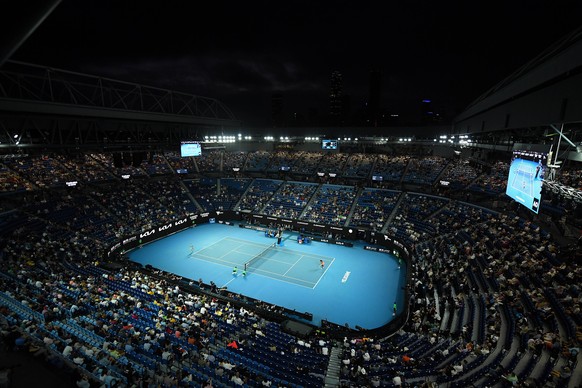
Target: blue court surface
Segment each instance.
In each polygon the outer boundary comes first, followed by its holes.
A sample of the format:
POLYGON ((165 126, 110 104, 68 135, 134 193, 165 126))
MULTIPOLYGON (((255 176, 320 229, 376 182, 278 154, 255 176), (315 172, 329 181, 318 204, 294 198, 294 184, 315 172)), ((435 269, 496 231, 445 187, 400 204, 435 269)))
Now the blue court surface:
POLYGON ((517 158, 511 163, 509 173, 506 194, 530 209, 538 213, 541 198, 542 180, 543 169, 536 162, 517 158))
POLYGON ((282 244, 273 246, 277 239, 267 237, 260 231, 219 224, 203 224, 156 241, 128 253, 130 259, 143 265, 149 265, 194 280, 202 278, 205 283, 213 281, 220 287, 226 287, 231 291, 301 312, 313 313, 313 323, 318 325, 324 319, 342 325, 348 323, 351 327, 360 326, 369 330, 387 324, 393 317, 393 305, 396 301, 400 312, 403 301, 402 289, 405 285, 405 267, 399 268, 397 259, 389 254, 363 250, 364 243, 356 243, 353 248, 318 242, 307 244, 297 244, 297 233, 284 232, 282 244), (245 263, 249 263, 246 276, 242 276, 245 263), (233 268, 237 266, 237 274, 233 275, 233 268), (320 260, 325 261, 322 269, 320 260))

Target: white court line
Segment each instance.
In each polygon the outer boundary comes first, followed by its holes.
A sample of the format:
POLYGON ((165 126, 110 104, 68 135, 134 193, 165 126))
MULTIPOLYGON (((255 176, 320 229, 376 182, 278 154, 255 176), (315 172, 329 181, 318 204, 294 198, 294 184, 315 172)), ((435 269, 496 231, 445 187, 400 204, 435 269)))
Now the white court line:
MULTIPOLYGON (((203 251, 215 245, 220 243, 228 237, 223 237, 223 238, 219 240, 213 244, 200 249, 193 252, 190 252, 188 256, 191 256, 198 253, 203 251)), ((193 243, 192 245, 194 245, 193 243)))
POLYGON ((231 279, 220 288, 222 288, 226 287, 226 286, 236 279, 236 277, 234 277, 231 279))
MULTIPOLYGON (((215 263, 226 267, 228 266, 219 262, 231 264, 227 267, 231 267, 234 265, 244 265, 244 263, 236 263, 231 261, 219 259, 214 256, 211 256, 199 254, 197 255, 202 257, 191 257, 195 259, 207 261, 211 263, 215 263), (203 259, 207 258, 208 260, 203 259)), ((283 275, 281 273, 277 272, 268 271, 264 269, 256 268, 250 268, 256 271, 260 271, 271 274, 279 276, 283 276, 287 278, 312 284, 306 280, 283 275)), ((287 265, 291 264, 284 261, 280 261, 271 259, 267 259, 267 261, 273 261, 278 263, 287 264, 287 265)), ((273 279, 275 278, 270 278, 273 279)), ((275 279, 278 280, 280 279, 275 279)))
POLYGON ((245 252, 241 252, 237 250, 232 250, 231 252, 241 255, 246 256, 252 257, 255 255, 251 254, 245 252))
MULTIPOLYGON (((219 256, 212 256, 214 257, 218 260, 220 260, 227 255, 232 252, 234 252, 239 248, 238 246, 228 251, 223 255, 219 256)), ((199 252, 203 250, 211 248, 221 243, 221 242, 230 237, 224 237, 215 243, 201 250, 197 252, 199 252)), ((200 256, 206 256, 208 255, 200 254, 200 256)))
MULTIPOLYGON (((335 260, 333 257, 332 260, 318 280, 313 286, 307 286, 300 283, 313 284, 313 283, 306 280, 289 276, 286 275, 292 267, 300 261, 304 257, 310 259, 315 259, 319 261, 321 259, 330 259, 329 257, 318 255, 305 253, 279 247, 276 251, 293 255, 298 255, 299 259, 283 274, 258 268, 250 268, 254 274, 261 276, 267 277, 271 279, 312 289, 314 289, 317 285, 335 260), (295 281, 287 281, 279 277, 287 278, 295 281)), ((221 259, 230 253, 236 253, 247 256, 252 257, 252 255, 236 251, 241 246, 238 246, 234 249, 219 257, 202 254, 198 252, 212 247, 227 239, 238 241, 244 244, 259 246, 263 248, 271 247, 271 245, 265 245, 231 237, 225 237, 208 247, 196 252, 198 257, 190 256, 193 258, 228 267, 243 265, 244 263, 237 263, 221 259)), ((288 265, 292 264, 278 260, 268 258, 265 260, 288 265)), ((233 281, 235 278, 226 283, 228 284, 233 281)))
MULTIPOLYGON (((259 246, 263 247, 272 246, 272 243, 267 245, 250 241, 236 238, 234 237, 229 237, 231 236, 223 238, 226 239, 235 240, 243 243, 247 245, 252 245, 259 246)), ((273 238, 274 241, 276 241, 276 238, 273 238)))
MULTIPOLYGON (((267 261, 271 261, 288 265, 290 265, 292 264, 286 261, 277 260, 276 258, 266 258, 267 261)), ((235 252, 240 254, 242 255, 249 256, 250 259, 252 259, 257 256, 263 253, 263 252, 258 253, 260 254, 255 255, 237 251, 235 250, 230 252, 235 252)), ((259 258, 260 259, 264 257, 259 258)))
MULTIPOLYGON (((254 273, 258 273, 260 276, 261 274, 257 272, 261 272, 265 275, 262 276, 268 277, 275 280, 281 281, 292 284, 296 284, 298 283, 286 281, 278 277, 282 277, 309 284, 314 284, 307 280, 294 277, 290 276, 287 276, 287 274, 291 268, 301 260, 304 255, 300 255, 299 259, 283 274, 259 268, 249 268, 254 273), (272 277, 273 274, 277 277, 272 277), (271 276, 267 274, 272 274, 271 276)), ((329 268, 329 265, 324 272, 324 274, 320 276, 318 280, 312 287, 307 287, 313 289, 318 284, 321 279, 325 274, 329 268)), ((323 256, 318 256, 318 259, 324 258, 325 259, 331 259, 330 266, 336 259, 323 256)), ((267 261, 276 261, 271 259, 267 259, 267 261)), ((280 262, 279 263, 289 264, 291 263, 280 262)), ((294 254, 299 254, 296 252, 291 252, 294 254)))
MULTIPOLYGON (((196 255, 199 257, 208 258, 210 262, 215 261, 219 261, 232 264, 233 265, 244 265, 244 263, 249 260, 246 260, 242 263, 234 262, 222 259, 229 253, 235 253, 246 256, 250 259, 254 257, 254 255, 236 251, 237 250, 231 250, 226 254, 219 257, 215 256, 207 255, 199 253, 196 255)), ((287 265, 291 265, 291 263, 284 261, 277 260, 272 258, 268 258, 265 260, 287 265)), ((198 257, 190 255, 190 257, 195 259, 198 257)))
POLYGON ((324 272, 320 277, 313 288, 316 288, 319 283, 321 280, 325 275, 325 274, 329 269, 335 260, 335 258, 332 258, 332 262, 328 265, 324 272))
MULTIPOLYGON (((277 249, 281 251, 292 252, 292 253, 301 254, 308 257, 315 258, 318 260, 322 257, 325 257, 319 255, 306 253, 292 249, 283 247, 278 247, 277 249)), ((263 247, 267 247, 266 245, 248 241, 245 242, 250 245, 254 245, 263 247)), ((243 242, 246 240, 237 239, 239 238, 229 237, 225 237, 225 239, 230 239, 239 241, 243 242)), ((269 245, 272 246, 272 244, 269 245)))
MULTIPOLYGON (((313 286, 307 286, 299 283, 287 281, 286 280, 273 277, 259 273, 255 272, 251 272, 254 274, 260 276, 265 277, 272 280, 283 282, 290 284, 307 288, 312 289, 315 287, 313 286)), ((301 279, 296 279, 300 282, 308 283, 310 283, 306 281, 301 279)), ((259 271, 268 272, 260 269, 256 269, 255 271, 259 271)), ((294 278, 288 277, 286 277, 292 279, 294 278)), ((276 274, 280 276, 282 275, 276 274)))
MULTIPOLYGON (((277 272, 274 272, 266 270, 260 268, 256 268, 250 267, 250 270, 256 271, 260 271, 262 272, 271 274, 279 276, 283 276, 282 274, 277 272)), ((302 279, 289 276, 284 276, 286 278, 304 282, 307 283, 312 283, 308 281, 303 279, 302 279)))
POLYGON ((228 251, 223 255, 218 258, 221 259, 230 254, 231 253, 235 252, 236 248, 234 249, 232 249, 228 251))
POLYGON ((198 257, 192 257, 192 258, 209 262, 217 264, 226 266, 226 265, 219 262, 222 262, 230 264, 227 266, 231 267, 234 265, 239 266, 240 264, 240 266, 244 265, 244 262, 242 263, 233 262, 216 258, 215 256, 211 256, 199 254, 198 257))
POLYGON ((303 255, 301 255, 297 261, 292 265, 289 268, 283 275, 284 276, 286 276, 289 271, 303 258, 303 255))
POLYGON ((277 260, 273 258, 269 258, 262 257, 258 258, 259 260, 263 258, 267 260, 268 261, 270 261, 287 265, 291 265, 291 263, 285 261, 277 260))

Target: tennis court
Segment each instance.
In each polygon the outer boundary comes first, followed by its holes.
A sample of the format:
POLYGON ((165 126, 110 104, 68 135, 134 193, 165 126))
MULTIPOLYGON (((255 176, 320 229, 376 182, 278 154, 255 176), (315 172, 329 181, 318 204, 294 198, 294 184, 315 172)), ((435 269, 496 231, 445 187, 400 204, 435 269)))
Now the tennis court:
POLYGON ((281 246, 271 247, 278 239, 266 237, 264 231, 217 224, 203 224, 160 239, 128 253, 129 259, 143 265, 149 265, 191 280, 202 279, 207 285, 211 281, 234 292, 301 312, 313 313, 313 323, 317 325, 324 319, 341 325, 348 324, 352 327, 375 328, 389 323, 393 319, 392 308, 396 301, 400 312, 404 301, 403 289, 405 285, 406 267, 399 268, 397 259, 389 254, 364 250, 364 243, 356 242, 353 248, 313 241, 309 244, 298 244, 296 233, 284 232, 281 246), (244 263, 251 261, 246 276, 241 275, 244 263), (322 270, 318 260, 322 260, 326 263, 322 270), (238 266, 238 272, 233 274, 233 266, 238 266))
POLYGON ((244 269, 246 263, 249 263, 247 267, 247 277, 256 274, 305 287, 314 288, 332 263, 334 259, 319 255, 299 252, 283 247, 270 244, 265 245, 231 237, 226 237, 221 240, 192 254, 191 257, 224 265, 232 268, 236 265, 240 270, 244 269), (320 259, 324 261, 328 266, 322 270, 319 264, 320 259))

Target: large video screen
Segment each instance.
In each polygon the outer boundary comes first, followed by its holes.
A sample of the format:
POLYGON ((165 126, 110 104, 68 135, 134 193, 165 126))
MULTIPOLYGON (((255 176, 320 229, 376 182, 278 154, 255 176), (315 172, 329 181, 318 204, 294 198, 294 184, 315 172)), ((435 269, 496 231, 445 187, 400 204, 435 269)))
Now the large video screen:
POLYGON ((337 150, 338 148, 338 141, 336 140, 322 140, 322 149, 327 150, 337 150))
POLYGON ((181 156, 184 157, 200 156, 202 151, 200 142, 190 141, 182 141, 180 151, 181 149, 181 156))
POLYGON ((519 150, 514 150, 510 166, 506 191, 506 194, 532 211, 538 213, 540 208, 542 187, 542 181, 547 169, 547 153, 542 152, 519 150))

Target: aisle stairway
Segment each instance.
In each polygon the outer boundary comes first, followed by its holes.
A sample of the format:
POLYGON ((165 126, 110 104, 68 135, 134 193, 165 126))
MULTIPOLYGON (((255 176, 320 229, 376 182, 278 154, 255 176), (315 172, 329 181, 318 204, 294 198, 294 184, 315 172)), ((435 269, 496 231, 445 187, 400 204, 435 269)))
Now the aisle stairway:
POLYGON ((361 186, 359 189, 358 187, 357 193, 354 198, 348 215, 345 222, 343 226, 348 227, 350 223, 353 216, 355 210, 358 204, 358 199, 362 194, 364 190, 361 186))
POLYGON ((381 231, 382 233, 386 233, 390 224, 399 212, 398 211, 400 205, 403 201, 406 195, 406 193, 405 192, 401 192, 397 201, 394 206, 394 207, 385 224, 381 231))
POLYGON ((340 356, 339 358, 341 352, 339 347, 335 346, 331 348, 330 357, 328 367, 326 372, 325 383, 325 387, 338 387, 340 380, 340 356))
POLYGON ((204 209, 202 207, 196 200, 188 188, 185 184, 184 181, 180 181, 180 185, 181 185, 185 193, 191 200, 195 205, 200 212, 204 211, 204 209))

